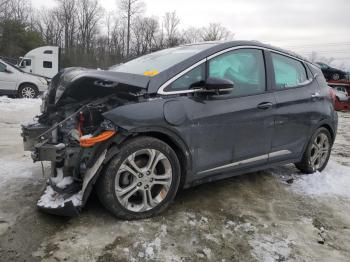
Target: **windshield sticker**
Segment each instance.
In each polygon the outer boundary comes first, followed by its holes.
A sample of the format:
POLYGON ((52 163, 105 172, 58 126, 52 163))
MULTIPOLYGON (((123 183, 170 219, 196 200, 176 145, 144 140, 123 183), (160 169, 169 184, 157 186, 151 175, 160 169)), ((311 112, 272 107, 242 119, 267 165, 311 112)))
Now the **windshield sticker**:
POLYGON ((144 74, 146 76, 154 76, 158 74, 159 72, 156 70, 148 70, 150 71, 145 71, 144 74))

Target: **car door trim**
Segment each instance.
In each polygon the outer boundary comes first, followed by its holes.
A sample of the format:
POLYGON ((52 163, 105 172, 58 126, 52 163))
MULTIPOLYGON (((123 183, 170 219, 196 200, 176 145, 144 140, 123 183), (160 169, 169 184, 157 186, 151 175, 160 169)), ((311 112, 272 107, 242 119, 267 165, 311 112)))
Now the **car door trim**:
POLYGON ((225 49, 209 56, 201 60, 189 67, 179 73, 170 79, 160 86, 156 94, 165 95, 183 94, 190 93, 194 93, 203 92, 203 90, 201 89, 195 89, 191 90, 191 89, 176 91, 164 91, 165 88, 170 84, 182 76, 196 67, 210 60, 215 57, 220 55, 234 50, 245 49, 252 49, 265 50, 286 56, 287 57, 297 60, 304 63, 309 63, 307 61, 280 51, 264 47, 256 46, 251 46, 247 45, 249 46, 238 46, 225 49))
POLYGON ((259 161, 264 160, 266 160, 270 158, 278 157, 286 155, 293 153, 292 152, 288 150, 282 150, 274 152, 267 154, 262 155, 255 157, 246 159, 228 164, 210 169, 198 172, 197 174, 203 174, 215 171, 217 171, 231 167, 233 167, 259 161))

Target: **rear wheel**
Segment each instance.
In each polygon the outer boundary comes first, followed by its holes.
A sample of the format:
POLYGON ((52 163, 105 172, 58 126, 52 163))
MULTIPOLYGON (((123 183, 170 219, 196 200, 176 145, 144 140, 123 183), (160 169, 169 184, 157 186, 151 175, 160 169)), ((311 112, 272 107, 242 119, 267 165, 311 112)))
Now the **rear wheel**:
POLYGON ((37 97, 39 93, 37 88, 33 85, 29 84, 24 84, 20 86, 18 90, 18 97, 23 98, 35 98, 37 97))
POLYGON ((175 152, 165 143, 157 139, 149 137, 139 137, 126 142, 121 148, 120 153, 111 160, 98 182, 97 189, 97 193, 102 204, 118 218, 127 219, 139 219, 146 218, 157 215, 165 209, 174 198, 178 189, 180 181, 180 165, 175 152))
POLYGON ((311 139, 304 154, 301 162, 296 164, 296 167, 300 170, 305 173, 313 173, 317 171, 322 171, 326 166, 328 162, 330 156, 332 145, 332 140, 331 136, 329 132, 326 128, 319 128, 314 134, 311 139))
POLYGON ((339 80, 340 79, 340 75, 337 73, 333 73, 332 75, 332 79, 335 80, 339 80))

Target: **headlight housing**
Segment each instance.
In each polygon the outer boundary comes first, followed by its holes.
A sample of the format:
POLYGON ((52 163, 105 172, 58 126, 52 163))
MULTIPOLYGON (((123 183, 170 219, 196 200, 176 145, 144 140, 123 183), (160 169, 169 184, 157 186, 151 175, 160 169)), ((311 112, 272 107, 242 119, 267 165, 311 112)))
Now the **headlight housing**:
POLYGON ((42 77, 37 78, 39 79, 40 83, 44 85, 48 85, 48 83, 46 79, 42 77))

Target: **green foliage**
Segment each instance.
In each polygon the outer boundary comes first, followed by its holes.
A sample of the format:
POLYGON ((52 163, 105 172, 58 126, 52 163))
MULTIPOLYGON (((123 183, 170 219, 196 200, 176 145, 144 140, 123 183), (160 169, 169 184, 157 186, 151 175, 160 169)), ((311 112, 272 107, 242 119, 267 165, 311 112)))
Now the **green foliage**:
POLYGON ((0 22, 0 28, 2 32, 2 36, 0 36, 0 55, 10 57, 18 57, 39 46, 43 45, 45 43, 41 37, 40 33, 30 29, 25 24, 20 21, 16 20, 4 20, 0 22))

